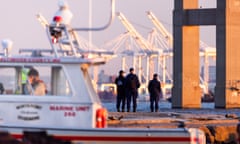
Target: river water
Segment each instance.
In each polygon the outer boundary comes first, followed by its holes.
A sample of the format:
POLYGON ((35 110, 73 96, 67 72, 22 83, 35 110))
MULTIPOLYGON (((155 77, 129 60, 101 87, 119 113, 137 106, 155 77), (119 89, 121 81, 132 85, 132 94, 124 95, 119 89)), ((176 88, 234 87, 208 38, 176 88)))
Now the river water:
MULTIPOLYGON (((149 112, 150 110, 150 102, 148 101, 139 101, 137 104, 137 110, 140 112, 149 112)), ((109 112, 115 112, 116 110, 116 103, 114 102, 103 102, 103 105, 107 108, 109 112)), ((161 109, 164 110, 171 109, 171 103, 166 101, 163 101, 159 102, 160 111, 161 109)), ((214 103, 202 103, 202 108, 205 109, 214 109, 214 103)))
MULTIPOLYGON (((218 114, 222 115, 233 114, 239 117, 240 117, 240 109, 215 109, 214 107, 214 103, 202 103, 202 104, 201 108, 197 109, 172 109, 171 107, 171 103, 166 101, 161 101, 159 104, 159 112, 176 112, 181 113, 198 114, 214 114, 218 115, 218 114)), ((148 101, 139 101, 137 104, 137 112, 150 112, 150 102, 148 101)), ((116 103, 114 102, 103 102, 103 106, 110 112, 116 112, 116 103)))

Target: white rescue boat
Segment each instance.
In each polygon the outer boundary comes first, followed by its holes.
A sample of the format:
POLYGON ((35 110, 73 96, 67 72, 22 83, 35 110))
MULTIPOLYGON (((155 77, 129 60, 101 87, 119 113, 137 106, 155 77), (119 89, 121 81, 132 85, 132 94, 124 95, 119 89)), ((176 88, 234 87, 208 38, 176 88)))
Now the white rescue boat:
POLYGON ((88 71, 89 67, 104 64, 106 61, 103 55, 109 54, 109 52, 91 52, 92 58, 88 57, 88 53, 81 49, 76 32, 71 28, 63 24, 50 25, 45 23, 46 32, 52 49, 20 49, 18 55, 10 55, 11 42, 7 41, 3 41, 4 52, 0 57, 0 80, 3 90, 0 99, 0 131, 8 131, 13 136, 19 139, 23 137, 24 132, 35 132, 44 131, 48 134, 52 135, 56 138, 64 140, 70 140, 77 143, 137 143, 135 142, 146 144, 154 143, 171 144, 205 144, 206 142, 204 133, 201 130, 192 128, 192 129, 179 128, 175 129, 156 129, 148 128, 144 129, 130 128, 107 128, 107 110, 103 107, 99 98, 94 89, 91 78, 88 71), (34 85, 28 83, 26 72, 33 68, 39 72, 40 78, 46 85, 46 94, 41 96, 34 94, 34 85), (59 29, 60 35, 55 35, 49 31, 50 27, 59 29), (31 86, 33 93, 25 93, 26 84, 31 86))

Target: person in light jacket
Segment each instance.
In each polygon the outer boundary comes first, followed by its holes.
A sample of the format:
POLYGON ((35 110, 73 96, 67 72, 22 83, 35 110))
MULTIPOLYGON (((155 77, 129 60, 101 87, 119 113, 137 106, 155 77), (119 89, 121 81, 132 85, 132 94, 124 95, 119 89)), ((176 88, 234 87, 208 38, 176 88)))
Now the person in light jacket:
POLYGON ((26 86, 24 90, 25 90, 25 94, 40 96, 46 95, 47 91, 46 89, 46 85, 39 77, 39 72, 35 69, 33 68, 29 70, 28 75, 28 80, 26 86))

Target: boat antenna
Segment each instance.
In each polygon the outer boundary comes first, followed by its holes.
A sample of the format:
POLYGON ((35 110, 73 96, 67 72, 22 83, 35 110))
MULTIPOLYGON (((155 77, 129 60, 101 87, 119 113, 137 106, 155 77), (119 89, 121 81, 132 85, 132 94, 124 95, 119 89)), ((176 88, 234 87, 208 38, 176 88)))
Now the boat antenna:
POLYGON ((106 29, 110 26, 114 19, 115 15, 115 0, 111 0, 111 8, 109 21, 104 25, 100 27, 95 27, 81 28, 73 28, 73 30, 78 31, 100 31, 106 29))

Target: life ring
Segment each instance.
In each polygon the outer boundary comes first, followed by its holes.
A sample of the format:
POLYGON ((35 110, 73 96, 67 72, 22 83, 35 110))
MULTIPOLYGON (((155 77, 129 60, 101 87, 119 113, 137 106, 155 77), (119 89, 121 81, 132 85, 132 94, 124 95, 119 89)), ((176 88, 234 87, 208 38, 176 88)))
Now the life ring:
POLYGON ((104 108, 99 108, 101 109, 97 109, 96 114, 96 128, 103 128, 107 127, 107 110, 104 108))

